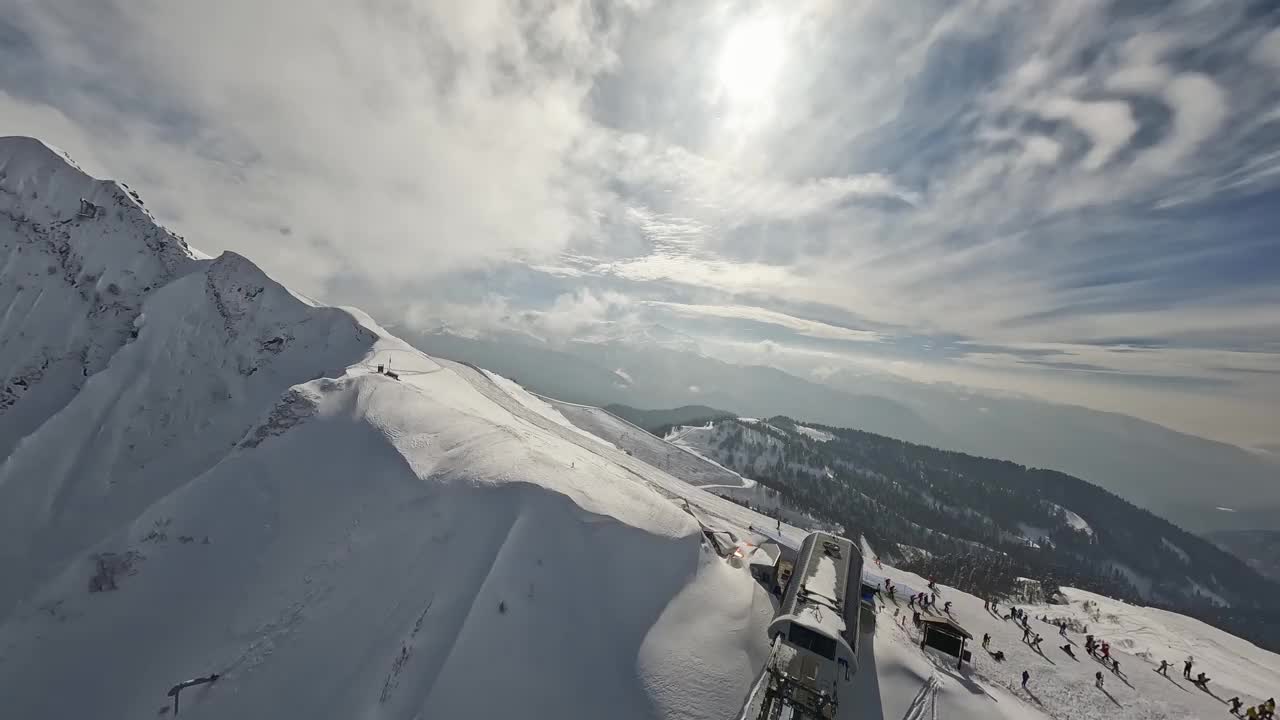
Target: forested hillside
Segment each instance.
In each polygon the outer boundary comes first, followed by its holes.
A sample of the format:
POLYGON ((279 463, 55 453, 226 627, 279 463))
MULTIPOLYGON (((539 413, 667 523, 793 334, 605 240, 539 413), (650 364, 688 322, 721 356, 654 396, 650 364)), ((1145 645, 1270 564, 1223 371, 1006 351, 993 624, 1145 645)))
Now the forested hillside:
POLYGON ((635 425, 655 433, 665 426, 682 425, 735 417, 734 413, 702 405, 688 405, 670 409, 647 410, 620 404, 611 404, 604 407, 606 411, 635 425))
POLYGON ((1094 485, 1063 473, 923 446, 855 430, 818 425, 802 425, 782 416, 765 421, 720 420, 699 436, 702 449, 715 460, 782 493, 794 506, 865 536, 883 557, 978 593, 1012 592, 1020 577, 1038 580, 1049 591, 1062 584, 1191 614, 1273 648, 1280 647, 1280 604, 1276 585, 1224 550, 1094 485))

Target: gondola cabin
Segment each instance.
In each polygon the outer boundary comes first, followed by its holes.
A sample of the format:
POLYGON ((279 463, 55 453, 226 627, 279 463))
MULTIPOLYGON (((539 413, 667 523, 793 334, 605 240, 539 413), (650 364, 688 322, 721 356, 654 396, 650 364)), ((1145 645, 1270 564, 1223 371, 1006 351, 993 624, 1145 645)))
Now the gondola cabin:
POLYGON ((785 587, 781 604, 767 631, 777 649, 773 671, 785 676, 790 694, 789 703, 817 717, 831 717, 842 690, 848 689, 857 667, 861 597, 862 555, 850 540, 823 532, 813 532, 804 541, 785 587))

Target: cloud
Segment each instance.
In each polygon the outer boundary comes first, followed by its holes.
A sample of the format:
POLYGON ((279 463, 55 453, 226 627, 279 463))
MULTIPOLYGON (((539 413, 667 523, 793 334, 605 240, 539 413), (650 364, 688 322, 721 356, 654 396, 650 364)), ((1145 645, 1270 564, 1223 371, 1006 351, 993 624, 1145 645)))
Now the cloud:
POLYGON ((1262 402, 1280 353, 1276 195, 1280 183, 1280 28, 1242 6, 1183 0, 1140 7, 1105 0, 1040 4, 983 0, 839 3, 822 0, 732 5, 651 0, 604 4, 586 0, 356 3, 324 8, 283 0, 262 2, 107 4, 88 14, 76 0, 10 0, 0 18, 0 114, 6 132, 34 134, 68 150, 88 171, 129 181, 162 219, 207 252, 234 248, 307 295, 369 307, 390 325, 515 334, 533 343, 623 339, 689 344, 830 377, 836 367, 991 387, 1005 381, 1049 398, 1075 397, 1187 428, 1212 416, 1219 437, 1266 443, 1262 402), (748 90, 734 90, 720 51, 742 27, 778 50, 771 66, 748 90), (1108 344, 1137 334, 1150 346, 1108 344))
POLYGON ((1257 63, 1270 68, 1280 69, 1280 29, 1273 28, 1257 40, 1251 51, 1251 58, 1257 63))
POLYGON ((763 308, 738 305, 731 306, 717 305, 697 305, 657 301, 645 301, 643 305, 686 316, 741 320, 775 326, 792 331, 799 335, 815 338, 859 342, 879 342, 882 335, 873 331, 848 328, 793 316, 763 308))
POLYGON ((1039 107, 1039 112, 1046 118, 1067 119, 1088 136, 1092 146, 1081 162, 1085 170, 1098 170, 1108 162, 1117 152, 1125 147, 1137 131, 1138 127, 1127 104, 1120 101, 1083 102, 1072 98, 1058 97, 1049 100, 1039 107))

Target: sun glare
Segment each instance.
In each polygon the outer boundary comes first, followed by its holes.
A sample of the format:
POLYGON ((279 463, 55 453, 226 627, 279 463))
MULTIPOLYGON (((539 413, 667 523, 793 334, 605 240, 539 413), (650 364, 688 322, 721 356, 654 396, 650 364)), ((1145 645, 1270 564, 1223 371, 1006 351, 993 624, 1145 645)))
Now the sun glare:
POLYGON ((744 21, 729 32, 722 47, 718 67, 720 83, 731 101, 746 103, 757 102, 770 95, 777 81, 784 57, 784 48, 782 28, 776 20, 766 17, 758 17, 744 21))

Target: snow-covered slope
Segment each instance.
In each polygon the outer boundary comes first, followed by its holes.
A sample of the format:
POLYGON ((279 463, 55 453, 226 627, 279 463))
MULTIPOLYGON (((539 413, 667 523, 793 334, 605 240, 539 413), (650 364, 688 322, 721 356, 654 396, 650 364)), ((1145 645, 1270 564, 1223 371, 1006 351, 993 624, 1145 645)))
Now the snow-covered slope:
POLYGON ((751 481, 693 451, 673 438, 658 438, 647 431, 601 408, 560 401, 551 401, 559 413, 570 420, 575 426, 604 439, 655 467, 695 485, 706 486, 751 487, 751 481))
MULTIPOLYGON (((919 649, 919 632, 913 627, 905 597, 927 588, 925 579, 887 566, 869 569, 869 573, 890 578, 898 588, 896 602, 887 601, 878 615, 874 641, 864 646, 859 667, 874 667, 882 714, 872 713, 873 718, 967 718, 998 717, 1091 720, 1120 717, 1150 720, 1229 717, 1225 700, 1238 695, 1247 706, 1272 697, 1280 686, 1280 657, 1196 620, 1152 608, 1139 607, 1083 591, 1064 588, 1068 605, 1025 605, 1032 631, 1044 637, 1039 653, 1023 642, 1019 626, 986 610, 981 599, 942 585, 938 603, 952 602, 951 617, 972 634, 973 664, 958 672, 952 658, 919 649), (1110 642, 1112 656, 1119 660, 1120 676, 1083 651, 1085 632, 1110 642), (1203 671, 1212 679, 1205 690, 1181 677, 1182 661, 1189 656, 1195 659, 1193 675, 1203 671), (1168 678, 1155 672, 1161 659, 1171 662, 1168 678), (1065 620, 1070 628, 1064 639, 1053 622, 1065 620), (989 651, 980 647, 984 633, 992 636, 989 651), (1031 673, 1026 690, 1021 687, 1022 670, 1031 673), (1104 687, 1095 687, 1094 675, 1103 671, 1104 687), (1003 663, 994 659, 996 650, 1006 653, 1003 663), (1060 648, 1070 645, 1074 658, 1060 648)), ((1009 605, 1001 602, 1000 613, 1008 614, 1009 605)))
POLYGON ((764 652, 764 637, 744 629, 767 620, 770 603, 745 572, 727 568, 702 542, 703 525, 734 517, 749 525, 748 510, 703 493, 696 512, 680 506, 698 491, 528 406, 528 398, 467 367, 436 362, 396 340, 359 312, 318 306, 289 292, 237 254, 205 259, 159 227, 117 185, 89 180, 54 151, 26 138, 0 140, 7 219, 0 229, 4 266, 5 451, 0 472, 0 699, 14 717, 135 717, 162 714, 169 685, 216 671, 219 682, 182 693, 183 717, 721 717, 733 711, 764 652), (82 197, 107 206, 107 213, 72 220, 82 197), (399 381, 372 370, 393 356, 399 381))
POLYGON ((68 403, 90 375, 96 374, 128 339, 132 322, 144 300, 162 286, 197 267, 194 256, 183 241, 155 224, 137 199, 119 184, 90 178, 54 150, 30 138, 4 138, 0 140, 0 292, 0 391, 0 458, 8 454, 18 440, 28 434, 68 403), (83 198, 101 207, 93 219, 78 216, 83 198))

